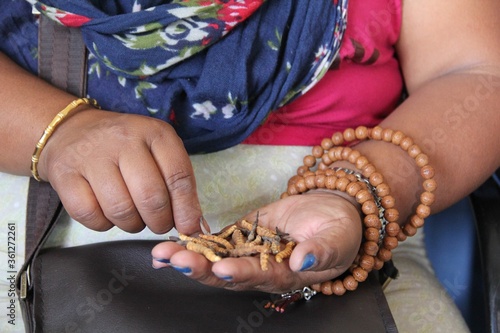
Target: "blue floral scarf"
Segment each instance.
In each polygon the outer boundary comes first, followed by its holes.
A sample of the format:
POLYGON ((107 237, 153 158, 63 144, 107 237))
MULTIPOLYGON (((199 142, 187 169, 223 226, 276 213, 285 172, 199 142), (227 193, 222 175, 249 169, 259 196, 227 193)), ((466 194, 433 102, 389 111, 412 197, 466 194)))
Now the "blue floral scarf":
POLYGON ((302 94, 319 80, 336 56, 345 27, 347 0, 120 0, 108 1, 86 0, 45 0, 32 2, 41 13, 66 26, 81 28, 85 42, 91 54, 90 59, 88 94, 99 101, 105 109, 153 116, 170 122, 181 137, 190 153, 216 151, 240 143, 265 120, 269 113, 302 94))

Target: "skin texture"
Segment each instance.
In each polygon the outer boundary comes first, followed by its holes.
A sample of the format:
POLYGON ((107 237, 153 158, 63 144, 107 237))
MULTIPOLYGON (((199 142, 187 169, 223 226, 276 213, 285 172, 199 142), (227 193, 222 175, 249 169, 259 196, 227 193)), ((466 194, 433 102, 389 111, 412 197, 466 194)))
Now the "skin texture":
MULTIPOLYGON (((496 109, 500 102, 500 2, 493 0, 474 2, 463 0, 445 1, 405 0, 403 6, 403 27, 397 49, 409 97, 380 126, 401 130, 412 137, 429 156, 439 185, 433 211, 444 209, 468 194, 500 166, 500 112, 496 109)), ((58 128, 42 153, 39 166, 40 176, 54 186, 71 216, 93 230, 105 230, 115 225, 127 231, 136 232, 147 226, 157 233, 163 233, 175 227, 182 233, 189 234, 199 231, 199 219, 202 215, 196 192, 195 182, 190 161, 178 137, 169 125, 156 120, 133 115, 125 115, 81 107, 58 128)), ((349 267, 359 247, 361 236, 361 220, 356 207, 342 197, 322 192, 312 192, 305 195, 288 198, 257 209, 261 213, 260 222, 271 229, 277 226, 299 242, 287 266, 271 263, 268 272, 261 272, 257 258, 228 258, 213 264, 198 254, 186 251, 180 245, 170 242, 162 243, 153 249, 153 265, 158 268, 172 265, 184 270, 189 276, 206 284, 238 290, 249 289, 277 292, 304 286, 338 276, 349 267), (300 272, 306 254, 312 254, 317 260, 307 271, 300 272)), ((4 116, 0 126, 1 147, 0 170, 29 176, 29 162, 35 145, 44 129, 56 113, 76 98, 54 88, 22 70, 4 56, 0 55, 0 110, 4 116)), ((421 189, 421 179, 413 160, 398 148, 384 142, 363 142, 356 147, 374 163, 390 185, 403 221, 413 210, 421 189)), ((254 218, 255 212, 247 217, 254 218)))

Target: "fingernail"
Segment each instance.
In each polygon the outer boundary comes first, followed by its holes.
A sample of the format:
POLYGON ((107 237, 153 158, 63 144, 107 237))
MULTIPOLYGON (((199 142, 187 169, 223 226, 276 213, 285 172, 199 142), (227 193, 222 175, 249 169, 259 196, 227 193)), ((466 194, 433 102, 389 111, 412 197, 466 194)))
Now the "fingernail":
POLYGON ((233 279, 233 277, 228 275, 229 276, 221 276, 217 275, 217 277, 223 280, 228 281, 232 281, 233 279))
POLYGON ((316 260, 315 256, 312 254, 307 254, 304 259, 300 271, 304 271, 311 268, 314 264, 315 264, 316 260))
POLYGON ((169 264, 170 264, 170 260, 168 259, 157 258, 153 258, 154 260, 162 263, 169 264))
POLYGON ((172 266, 173 268, 182 273, 186 275, 190 275, 192 274, 192 270, 188 267, 182 267, 176 266, 172 266))

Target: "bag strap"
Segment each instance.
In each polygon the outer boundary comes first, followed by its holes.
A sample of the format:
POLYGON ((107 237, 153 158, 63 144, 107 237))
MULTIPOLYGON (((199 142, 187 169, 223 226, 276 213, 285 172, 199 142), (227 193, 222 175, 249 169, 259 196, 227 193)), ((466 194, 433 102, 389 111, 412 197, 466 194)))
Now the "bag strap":
MULTIPOLYGON (((39 65, 39 76, 57 87, 77 96, 84 97, 86 91, 87 77, 87 71, 86 67, 87 53, 80 30, 64 27, 41 14, 39 24, 39 65)), ((56 192, 48 182, 39 182, 32 178, 29 184, 26 223, 25 250, 25 266, 29 263, 37 251, 42 246, 63 209, 61 202, 56 192)), ((23 272, 28 267, 23 267, 23 272)))

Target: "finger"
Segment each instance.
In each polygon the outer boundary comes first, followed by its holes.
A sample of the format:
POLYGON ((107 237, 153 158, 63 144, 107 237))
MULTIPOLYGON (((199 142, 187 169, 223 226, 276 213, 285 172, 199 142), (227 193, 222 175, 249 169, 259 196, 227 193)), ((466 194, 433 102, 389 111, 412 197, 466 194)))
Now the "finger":
POLYGON ((167 188, 155 162, 146 146, 145 149, 134 151, 134 154, 128 154, 120 158, 119 163, 120 170, 131 197, 142 220, 153 232, 160 234, 168 232, 173 226, 173 220, 169 197, 167 188))
POLYGON ((187 276, 204 284, 218 287, 222 287, 228 283, 228 282, 215 276, 211 271, 212 263, 206 259, 203 255, 187 250, 182 246, 173 242, 164 242, 155 246, 152 251, 153 259, 153 267, 159 268, 167 266, 170 266, 187 276))
POLYGON ((159 136, 151 143, 151 151, 162 175, 168 190, 175 226, 181 233, 190 234, 201 231, 199 222, 202 215, 201 208, 197 194, 195 178, 191 163, 189 158, 180 139, 176 136, 173 140, 178 142, 172 142, 171 136, 167 142, 166 136, 159 136))
POLYGON ((90 229, 98 231, 103 231, 108 230, 113 227, 113 224, 105 217, 89 184, 81 175, 69 173, 62 176, 58 177, 56 181, 50 182, 58 194, 65 209, 70 216, 72 218, 90 229))
POLYGON ((89 175, 85 175, 100 205, 105 217, 116 226, 125 231, 133 233, 141 231, 145 226, 137 210, 117 165, 111 162, 105 162, 98 170, 94 169, 89 175))
POLYGON ((290 268, 294 271, 322 271, 332 269, 338 270, 339 274, 346 270, 354 260, 359 248, 361 241, 361 234, 359 221, 353 221, 346 217, 341 220, 343 221, 332 224, 332 227, 322 230, 312 238, 306 239, 298 243, 292 252, 290 259, 290 268))

